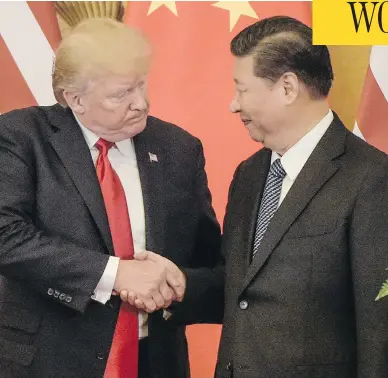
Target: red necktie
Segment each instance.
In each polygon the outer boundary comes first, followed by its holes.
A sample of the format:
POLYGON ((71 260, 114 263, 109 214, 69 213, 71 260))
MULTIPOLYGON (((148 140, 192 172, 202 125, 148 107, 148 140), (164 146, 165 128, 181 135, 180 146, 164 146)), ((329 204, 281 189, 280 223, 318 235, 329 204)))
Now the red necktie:
MULTIPOLYGON (((103 139, 99 139, 96 146, 99 151, 99 155, 96 164, 96 169, 102 192, 109 223, 114 250, 116 256, 122 259, 132 259, 134 255, 134 250, 132 234, 125 193, 119 178, 117 174, 112 167, 107 156, 109 150, 114 144, 103 139)), ((104 378, 137 378, 138 374, 138 312, 127 303, 122 303, 117 321, 112 344, 104 375, 104 378)))

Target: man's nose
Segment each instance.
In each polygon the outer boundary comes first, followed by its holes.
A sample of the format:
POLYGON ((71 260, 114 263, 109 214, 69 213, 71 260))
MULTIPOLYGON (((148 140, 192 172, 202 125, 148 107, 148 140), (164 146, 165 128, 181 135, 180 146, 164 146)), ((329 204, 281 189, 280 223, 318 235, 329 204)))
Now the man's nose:
POLYGON ((234 97, 230 105, 230 110, 233 114, 234 113, 240 112, 241 108, 240 109, 240 104, 237 100, 236 97, 234 97))

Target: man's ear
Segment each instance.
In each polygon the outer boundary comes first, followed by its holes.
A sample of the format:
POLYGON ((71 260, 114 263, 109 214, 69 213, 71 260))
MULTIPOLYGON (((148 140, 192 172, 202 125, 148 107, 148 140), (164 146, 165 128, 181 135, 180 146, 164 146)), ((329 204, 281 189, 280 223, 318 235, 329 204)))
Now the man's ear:
POLYGON ((85 110, 85 108, 82 102, 81 95, 79 92, 74 91, 64 90, 63 92, 63 96, 66 102, 71 109, 76 113, 80 114, 84 114, 85 110))
POLYGON ((294 102, 298 96, 299 95, 300 85, 298 78, 293 72, 285 72, 279 80, 281 81, 280 83, 282 86, 284 97, 285 102, 286 104, 290 104, 294 102))

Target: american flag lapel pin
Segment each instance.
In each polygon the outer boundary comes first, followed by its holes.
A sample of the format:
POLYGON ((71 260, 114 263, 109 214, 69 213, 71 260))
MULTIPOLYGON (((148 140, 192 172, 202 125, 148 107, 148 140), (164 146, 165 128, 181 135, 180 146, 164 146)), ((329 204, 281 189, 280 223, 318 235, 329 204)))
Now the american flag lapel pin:
POLYGON ((149 154, 148 152, 149 156, 150 162, 158 162, 158 158, 157 155, 154 154, 149 152, 149 154))

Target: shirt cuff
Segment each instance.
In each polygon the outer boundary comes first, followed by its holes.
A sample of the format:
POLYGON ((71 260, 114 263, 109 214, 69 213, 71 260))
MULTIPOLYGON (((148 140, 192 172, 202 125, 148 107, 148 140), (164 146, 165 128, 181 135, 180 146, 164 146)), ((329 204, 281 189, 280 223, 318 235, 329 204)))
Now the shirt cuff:
POLYGON ((104 304, 110 299, 113 290, 119 264, 121 258, 113 256, 110 256, 104 272, 91 297, 94 300, 104 304))

